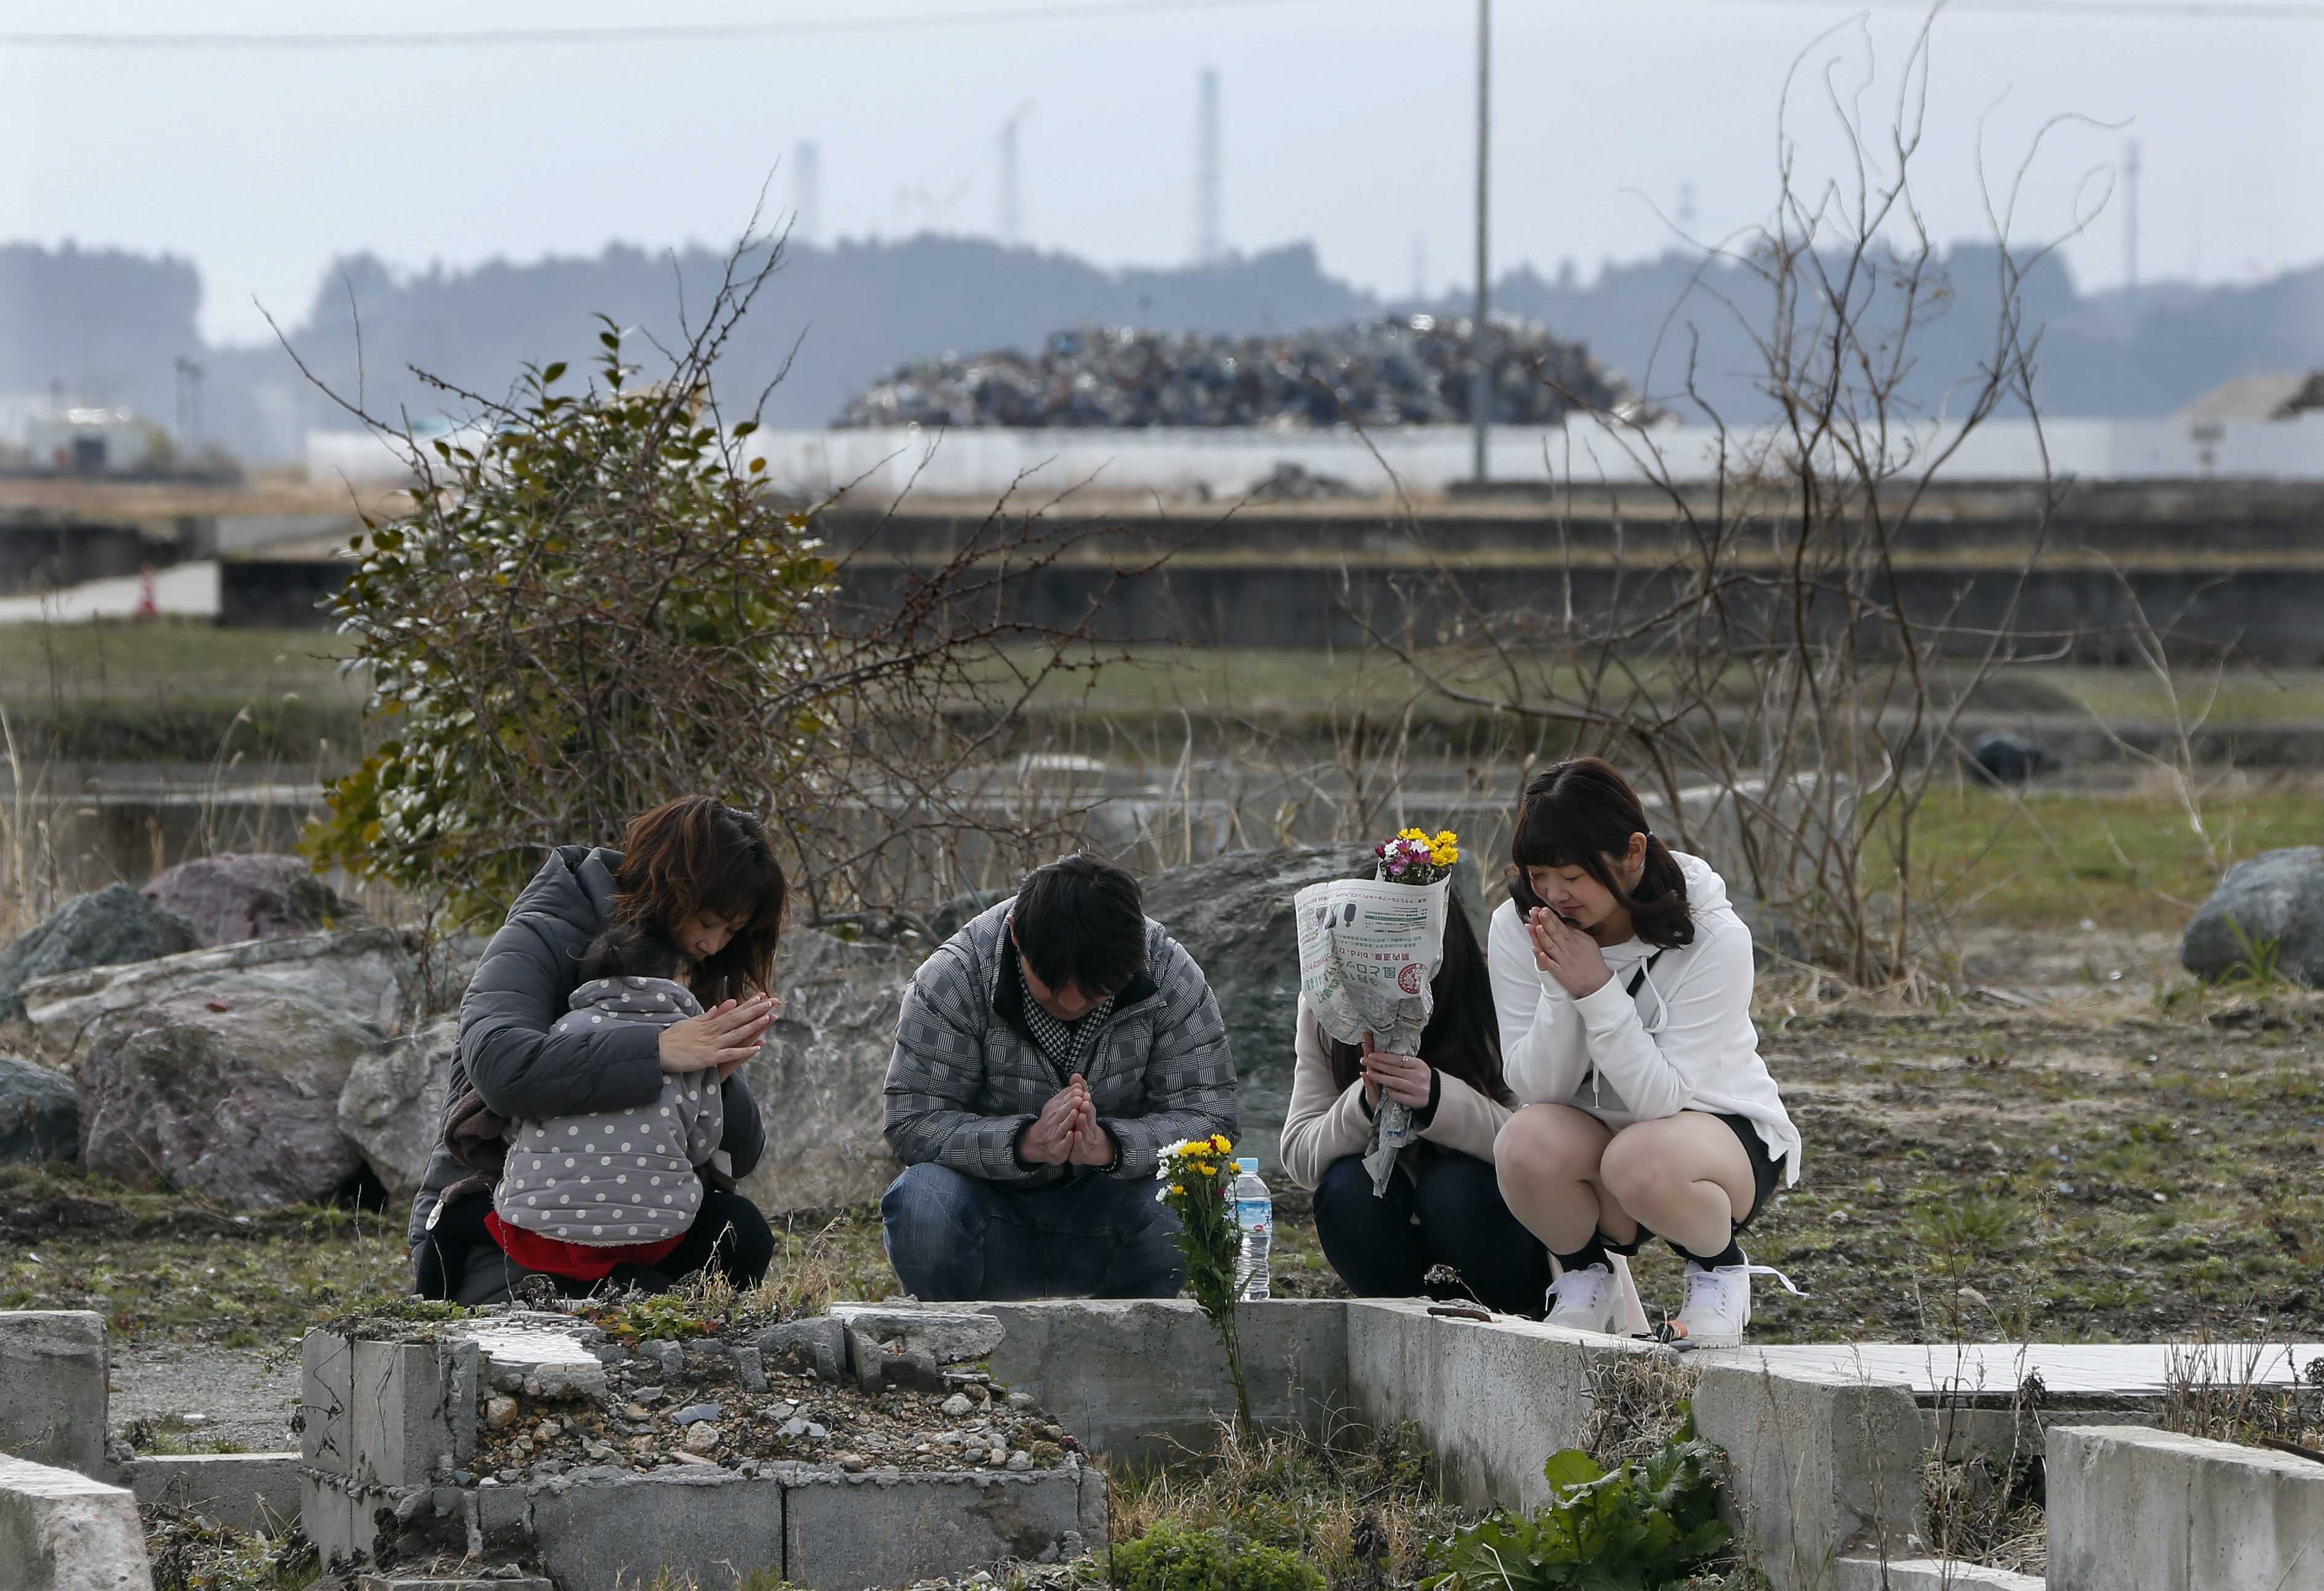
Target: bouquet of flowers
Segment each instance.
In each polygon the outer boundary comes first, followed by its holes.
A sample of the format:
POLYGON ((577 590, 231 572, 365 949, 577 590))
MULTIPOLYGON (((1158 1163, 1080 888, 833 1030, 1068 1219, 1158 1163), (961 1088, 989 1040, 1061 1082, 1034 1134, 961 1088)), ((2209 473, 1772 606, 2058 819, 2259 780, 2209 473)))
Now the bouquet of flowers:
POLYGON ((1210 1320, 1224 1351, 1237 1400, 1240 1433, 1246 1436, 1252 1430, 1240 1350, 1237 1273, 1241 1238, 1233 1207, 1231 1141, 1221 1133, 1173 1142, 1160 1151, 1157 1198, 1179 1216, 1179 1244, 1186 1263, 1186 1289, 1210 1320))
MULTIPOLYGON (((1342 1043, 1360 1044, 1368 1033, 1376 1050, 1414 1054, 1433 1012, 1432 981, 1441 963, 1451 875, 1459 860, 1458 836, 1449 829, 1432 835, 1408 828, 1377 846, 1374 879, 1332 881, 1310 886, 1295 897, 1303 991, 1326 1033, 1342 1043)), ((1419 1136, 1409 1107, 1383 1095, 1373 1114, 1373 1132, 1364 1157, 1378 1195, 1385 1195, 1399 1152, 1419 1136)))

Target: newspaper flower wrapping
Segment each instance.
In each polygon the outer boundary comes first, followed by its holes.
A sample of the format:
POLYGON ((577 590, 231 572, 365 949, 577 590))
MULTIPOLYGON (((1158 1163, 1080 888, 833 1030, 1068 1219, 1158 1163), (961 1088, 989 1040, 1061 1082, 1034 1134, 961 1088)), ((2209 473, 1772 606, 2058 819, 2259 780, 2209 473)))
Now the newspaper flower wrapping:
MULTIPOLYGON (((1448 830, 1432 836, 1408 828, 1374 848, 1378 862, 1374 880, 1334 880, 1309 886, 1295 897, 1303 993, 1326 1034, 1340 1042, 1360 1045, 1370 1033, 1375 1049, 1403 1054, 1416 1053, 1433 1009, 1432 982, 1441 963, 1452 868, 1458 863, 1457 836, 1448 830)), ((1419 1137, 1411 1108, 1383 1095, 1373 1115, 1373 1132, 1363 1158, 1378 1194, 1385 1194, 1399 1152, 1419 1137)))

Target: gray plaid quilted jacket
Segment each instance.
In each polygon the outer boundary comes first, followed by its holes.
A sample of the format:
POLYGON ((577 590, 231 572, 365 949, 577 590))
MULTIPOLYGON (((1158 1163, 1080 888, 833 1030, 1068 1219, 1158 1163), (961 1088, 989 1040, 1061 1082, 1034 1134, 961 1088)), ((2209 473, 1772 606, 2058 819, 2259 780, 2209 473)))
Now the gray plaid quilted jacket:
MULTIPOLYGON (((1013 1152, 1017 1134, 1067 1081, 1035 1042, 1021 1016, 1022 980, 1009 974, 1014 952, 1007 929, 1012 901, 1002 902, 973 920, 922 964, 905 996, 884 1088, 885 1137, 897 1158, 907 1164, 934 1162, 1001 1184, 1029 1187, 1063 1179, 1065 1167, 1021 1165, 1013 1152)), ((1148 970, 1120 992, 1102 1029, 1086 1042, 1083 1068, 1096 1112, 1123 1152, 1116 1175, 1139 1179, 1155 1174, 1161 1147, 1178 1139, 1236 1131, 1236 1081, 1222 1016, 1200 967, 1161 926, 1149 920, 1148 970)))

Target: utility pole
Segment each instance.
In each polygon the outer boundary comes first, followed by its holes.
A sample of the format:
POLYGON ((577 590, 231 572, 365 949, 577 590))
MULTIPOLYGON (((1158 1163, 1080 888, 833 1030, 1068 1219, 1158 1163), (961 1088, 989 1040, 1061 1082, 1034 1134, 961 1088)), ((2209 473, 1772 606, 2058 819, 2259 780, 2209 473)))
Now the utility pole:
POLYGON ((1475 228, 1475 291, 1471 354, 1473 361, 1471 392, 1473 433, 1472 477, 1480 486, 1487 480, 1487 456, 1491 402, 1488 360, 1489 264, 1488 212, 1489 134, 1489 0, 1478 0, 1478 66, 1475 228))
POLYGON ((1204 266, 1214 263, 1222 254, 1221 136, 1217 70, 1206 68, 1200 75, 1195 182, 1194 261, 1204 266))
POLYGON ((2128 143, 2125 168, 2125 208, 2124 236, 2125 264, 2131 330, 2135 334, 2139 319, 2139 185, 2141 174, 2141 149, 2136 140, 2128 143))
POLYGON ((820 238, 820 192, 818 145, 813 141, 802 140, 795 144, 793 175, 794 193, 792 230, 803 243, 816 244, 820 238))
POLYGON ((1000 171, 999 225, 1001 242, 1012 247, 1021 240, 1021 217, 1019 198, 1019 125, 1033 107, 1029 100, 1014 110, 1002 125, 1000 135, 1000 171))
POLYGON ((201 389, 205 373, 202 365, 181 355, 174 359, 174 367, 178 379, 178 444, 186 460, 189 460, 201 446, 202 437, 201 389))

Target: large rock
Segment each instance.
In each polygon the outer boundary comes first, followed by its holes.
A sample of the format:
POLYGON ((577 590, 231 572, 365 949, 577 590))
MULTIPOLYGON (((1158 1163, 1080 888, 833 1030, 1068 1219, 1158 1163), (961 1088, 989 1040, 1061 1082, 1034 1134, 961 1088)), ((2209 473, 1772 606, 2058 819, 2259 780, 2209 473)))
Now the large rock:
POLYGON ((154 904, 126 884, 116 883, 97 892, 69 898, 45 920, 0 952, 0 1019, 23 1016, 25 1008, 20 991, 30 982, 82 969, 144 962, 197 948, 199 941, 187 919, 154 904))
POLYGON ((0 1163, 69 1159, 77 1152, 78 1108, 74 1083, 62 1074, 24 1060, 0 1055, 0 1163))
POLYGON ((358 1171, 360 1157, 337 1129, 337 1106, 354 1067, 379 1041, 370 1025, 289 992, 243 986, 171 993, 143 1010, 111 1016, 95 1030, 79 1070, 83 1165, 133 1187, 185 1188, 230 1209, 252 1209, 328 1198, 358 1171))
POLYGON ((400 1203, 417 1191, 434 1148, 439 1140, 450 1066, 456 1048, 459 1021, 456 1015, 441 1018, 412 1034, 357 1059, 337 1106, 338 1127, 400 1203))
POLYGON ((2267 852, 2232 867, 2188 925, 2180 948, 2182 966, 2206 979, 2218 979, 2250 967, 2254 952, 2273 942, 2276 970, 2283 976, 2314 987, 2324 987, 2324 847, 2310 846, 2267 852))
POLYGON ((760 1167, 740 1184, 742 1190, 770 1213, 826 1209, 876 1198, 899 1170, 884 1141, 882 1089, 903 993, 922 956, 918 948, 848 943, 809 930, 787 934, 775 979, 785 1005, 761 1053, 744 1070, 767 1126, 767 1148, 760 1167))
MULTIPOLYGON (((1238 1153, 1256 1153, 1267 1171, 1279 1170, 1278 1142, 1289 1095, 1299 985, 1297 945, 1291 902, 1299 890, 1317 882, 1365 875, 1374 861, 1370 843, 1232 853, 1146 880, 1143 890, 1146 913, 1164 925, 1203 968, 1218 1001, 1229 1033, 1239 1081, 1238 1153)), ((1485 916, 1465 867, 1455 874, 1454 895, 1482 938, 1485 916)))
POLYGON ((203 946, 214 946, 309 934, 344 925, 357 914, 296 856, 268 854, 219 855, 183 863, 159 874, 143 891, 146 898, 188 920, 203 946))
POLYGON ((111 1013, 142 1008, 170 996, 199 990, 273 991, 296 994, 355 1019, 377 1024, 383 1035, 399 1029, 405 1013, 416 961, 401 935, 383 927, 267 939, 179 954, 125 969, 95 968, 33 981, 23 989, 25 1014, 48 1041, 62 1048, 73 1047, 98 1019, 111 1013))

